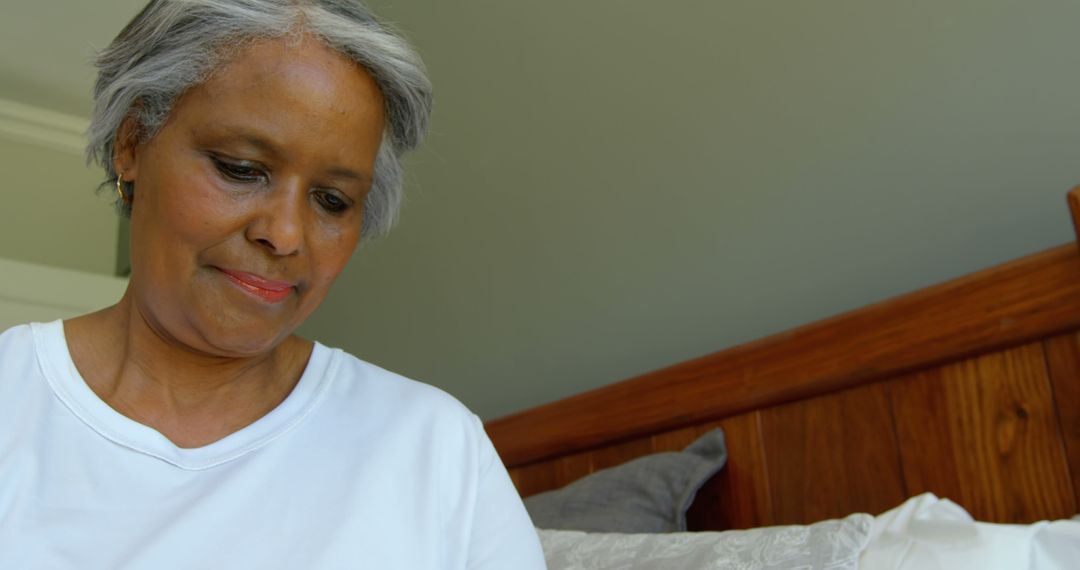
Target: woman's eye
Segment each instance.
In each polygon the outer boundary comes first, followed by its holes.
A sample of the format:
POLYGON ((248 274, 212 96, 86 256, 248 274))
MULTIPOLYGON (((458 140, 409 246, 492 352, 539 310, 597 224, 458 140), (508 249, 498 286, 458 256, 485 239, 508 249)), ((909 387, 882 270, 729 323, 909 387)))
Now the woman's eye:
POLYGON ((264 172, 258 168, 242 164, 229 162, 219 159, 214 159, 214 163, 218 171, 225 177, 233 181, 249 183, 263 180, 266 176, 264 172))
POLYGON ((339 213, 343 212, 349 208, 349 204, 342 198, 330 192, 317 192, 316 198, 320 205, 327 211, 331 213, 339 213))

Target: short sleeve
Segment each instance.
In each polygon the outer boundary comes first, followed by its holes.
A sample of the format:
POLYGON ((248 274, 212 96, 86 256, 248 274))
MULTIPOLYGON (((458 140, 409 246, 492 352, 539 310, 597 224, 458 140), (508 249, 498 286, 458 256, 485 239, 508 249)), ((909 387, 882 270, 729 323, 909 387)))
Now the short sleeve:
POLYGON ((479 419, 474 417, 479 433, 479 474, 473 525, 468 548, 468 570, 504 570, 511 567, 517 570, 547 570, 537 533, 507 472, 485 432, 479 419))

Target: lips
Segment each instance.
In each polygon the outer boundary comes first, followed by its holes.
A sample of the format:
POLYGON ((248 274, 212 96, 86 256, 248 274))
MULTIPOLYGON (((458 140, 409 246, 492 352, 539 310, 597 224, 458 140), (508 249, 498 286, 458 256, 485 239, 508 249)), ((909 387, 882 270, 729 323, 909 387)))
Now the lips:
POLYGON ((227 279, 244 291, 264 300, 275 303, 285 300, 292 292, 294 288, 294 283, 270 280, 254 274, 228 269, 220 269, 227 279))

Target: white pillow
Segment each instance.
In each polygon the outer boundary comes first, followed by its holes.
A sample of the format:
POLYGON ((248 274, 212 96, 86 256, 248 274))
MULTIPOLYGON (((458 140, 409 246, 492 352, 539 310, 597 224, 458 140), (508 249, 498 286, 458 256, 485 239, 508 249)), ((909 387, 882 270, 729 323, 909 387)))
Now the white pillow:
POLYGON ((806 526, 784 526, 720 532, 688 532, 657 534, 624 534, 538 529, 549 570, 658 570, 662 569, 715 570, 752 568, 758 570, 856 570, 860 553, 868 544, 873 518, 866 514, 855 514, 843 519, 825 521, 806 526))
POLYGON ((960 506, 946 499, 940 499, 929 492, 910 499, 900 506, 876 517, 871 533, 871 542, 863 554, 861 570, 1073 570, 1079 567, 1077 562, 1080 558, 1080 523, 1071 520, 1047 521, 1024 525, 1014 524, 996 524, 977 522, 960 506))

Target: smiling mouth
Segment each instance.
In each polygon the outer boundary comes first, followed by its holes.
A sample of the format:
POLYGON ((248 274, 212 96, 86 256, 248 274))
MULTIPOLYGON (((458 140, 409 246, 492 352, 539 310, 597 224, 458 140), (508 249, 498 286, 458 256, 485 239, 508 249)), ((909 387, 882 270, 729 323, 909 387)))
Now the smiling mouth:
POLYGON ((226 278, 240 289, 263 300, 274 303, 281 302, 291 295, 295 286, 291 283, 269 280, 255 274, 218 268, 226 278))

